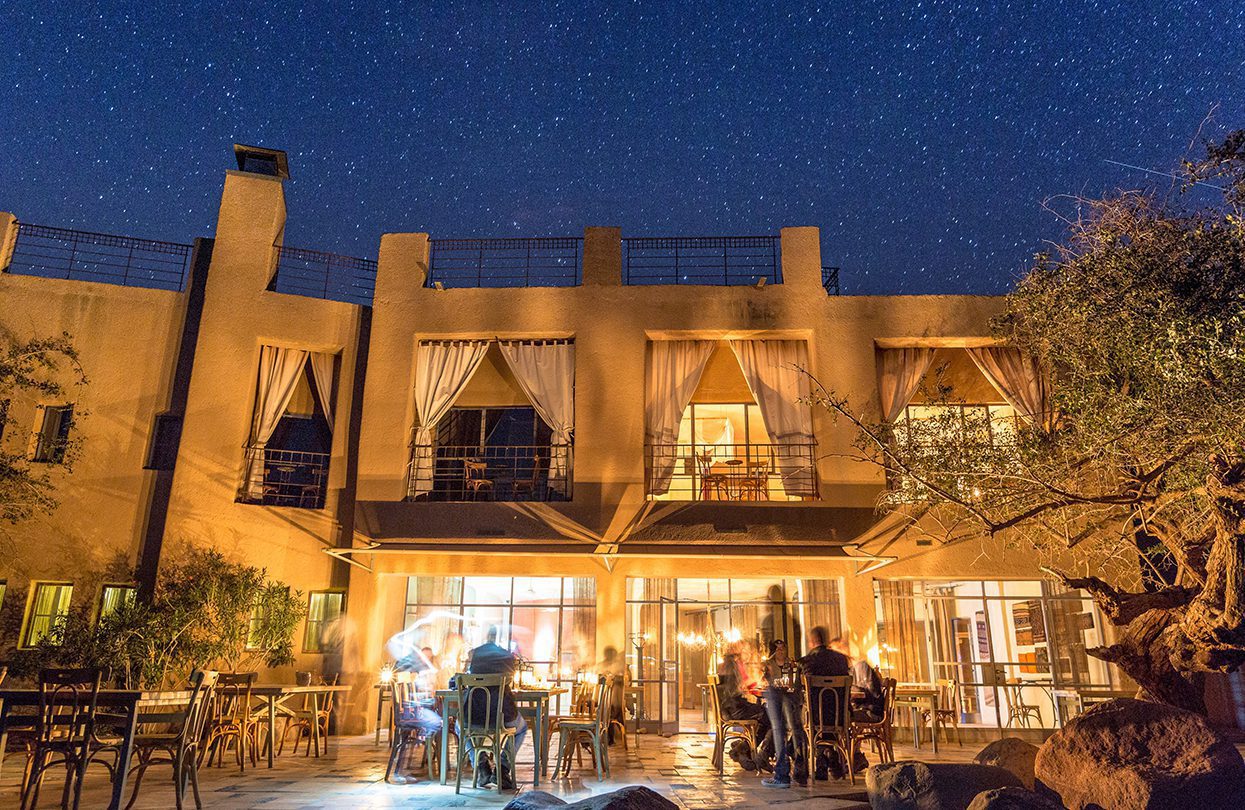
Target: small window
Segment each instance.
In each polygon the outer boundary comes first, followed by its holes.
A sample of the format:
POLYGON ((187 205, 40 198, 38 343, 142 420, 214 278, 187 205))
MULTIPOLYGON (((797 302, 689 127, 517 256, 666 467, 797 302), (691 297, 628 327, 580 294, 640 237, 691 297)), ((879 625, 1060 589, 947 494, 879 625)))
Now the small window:
POLYGON ((37 582, 32 584, 32 588, 26 624, 22 639, 22 646, 31 647, 38 644, 55 630, 57 625, 68 615, 73 586, 72 583, 58 582, 37 582))
POLYGON ((123 607, 129 608, 135 606, 137 591, 136 587, 129 585, 106 585, 102 588, 98 617, 102 619, 116 612, 123 607))
POLYGON ((175 465, 182 425, 182 417, 176 414, 164 413, 156 415, 148 458, 144 468, 151 470, 173 470, 175 465))
POLYGON ((73 420, 73 404, 42 406, 42 418, 39 428, 34 437, 34 446, 31 458, 34 462, 58 464, 63 462, 73 420))
POLYGON ((246 647, 247 650, 256 650, 260 648, 260 641, 267 618, 267 607, 257 598, 251 609, 246 647))
POLYGON ((2 609, 7 587, 7 582, 4 580, 0 580, 0 607, 2 609))
POLYGON ((320 653, 333 646, 331 639, 325 637, 343 613, 344 593, 340 591, 314 591, 310 593, 304 641, 304 651, 310 653, 320 653))

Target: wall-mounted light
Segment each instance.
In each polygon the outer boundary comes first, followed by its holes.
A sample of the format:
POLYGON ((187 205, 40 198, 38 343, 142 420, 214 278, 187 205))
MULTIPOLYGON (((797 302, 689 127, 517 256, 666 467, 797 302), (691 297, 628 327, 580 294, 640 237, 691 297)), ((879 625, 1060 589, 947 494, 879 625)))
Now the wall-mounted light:
POLYGON ((760 276, 754 285, 755 289, 762 290, 766 286, 767 280, 767 276, 760 276))

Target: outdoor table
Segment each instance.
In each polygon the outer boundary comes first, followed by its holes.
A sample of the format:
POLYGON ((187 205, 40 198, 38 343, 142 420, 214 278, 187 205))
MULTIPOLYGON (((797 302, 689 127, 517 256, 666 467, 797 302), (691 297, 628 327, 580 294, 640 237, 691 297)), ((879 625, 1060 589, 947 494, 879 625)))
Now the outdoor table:
MULTIPOLYGON (((905 706, 909 708, 911 716, 914 747, 919 751, 921 746, 920 719, 920 713, 923 707, 930 712, 930 717, 936 717, 939 706, 939 689, 935 685, 915 684, 897 686, 895 693, 895 701, 896 709, 905 706)), ((935 730, 931 735, 933 753, 938 754, 938 736, 935 730)))
MULTIPOLYGON (((122 742, 118 751, 117 767, 112 783, 112 797, 109 807, 113 810, 121 809, 137 728, 140 723, 147 722, 144 718, 150 716, 152 721, 167 722, 172 714, 180 715, 184 712, 192 693, 184 690, 152 691, 113 689, 100 689, 97 698, 97 717, 103 713, 119 715, 123 720, 121 726, 122 742)), ((40 690, 31 688, 0 688, 0 766, 2 766, 7 741, 10 710, 15 707, 39 707, 40 690)))
MULTIPOLYGON (((252 717, 266 717, 268 725, 267 740, 267 764, 270 769, 274 766, 275 746, 275 721, 278 713, 288 717, 295 717, 296 711, 286 706, 287 701, 296 696, 310 696, 312 703, 311 710, 318 715, 321 697, 333 693, 349 692, 352 687, 345 685, 315 685, 303 686, 258 684, 251 687, 251 694, 261 700, 260 706, 252 711, 252 717)), ((318 722, 313 722, 311 728, 312 740, 315 750, 315 757, 319 757, 320 734, 318 722)))
MULTIPOLYGON (((545 731, 549 721, 549 697, 566 693, 568 689, 556 687, 547 689, 529 688, 513 688, 511 692, 518 711, 530 723, 533 738, 534 766, 533 786, 538 788, 542 772, 547 766, 548 751, 545 742, 545 731)), ((442 721, 440 755, 440 784, 447 784, 450 718, 456 716, 458 707, 458 691, 454 689, 442 689, 434 692, 442 707, 442 721)))

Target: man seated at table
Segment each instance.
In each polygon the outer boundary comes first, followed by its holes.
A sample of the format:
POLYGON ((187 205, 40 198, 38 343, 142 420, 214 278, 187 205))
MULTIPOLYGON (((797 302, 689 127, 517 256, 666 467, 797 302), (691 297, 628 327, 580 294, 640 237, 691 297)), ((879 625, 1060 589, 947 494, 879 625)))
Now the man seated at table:
MULTIPOLYGON (((808 637, 810 652, 798 660, 805 677, 839 677, 851 674, 850 665, 846 656, 830 648, 828 630, 823 626, 815 626, 809 632, 808 637)), ((845 767, 838 756, 827 758, 824 753, 818 755, 814 776, 817 780, 826 780, 829 773, 837 779, 842 778, 845 767)), ((842 704, 835 701, 829 690, 821 692, 820 716, 822 725, 832 725, 842 721, 836 712, 842 704)))
MULTIPOLYGON (((757 735, 759 749, 770 732, 770 722, 764 706, 752 699, 748 686, 752 686, 744 668, 741 652, 737 646, 728 649, 718 669, 718 683, 716 687, 723 720, 754 720, 758 722, 757 735)), ((749 752, 746 744, 741 740, 736 740, 727 754, 745 770, 753 771, 768 760, 761 755, 761 751, 749 752)))
POLYGON ((841 637, 830 644, 831 648, 848 658, 853 676, 852 717, 853 722, 876 723, 882 719, 885 708, 882 679, 879 672, 865 658, 855 658, 850 655, 848 641, 841 637))
MULTIPOLYGON (((488 630, 486 642, 471 651, 467 672, 475 675, 500 674, 513 677, 517 669, 518 662, 514 655, 497 644, 499 628, 492 625, 488 630)), ((516 756, 523 743, 527 729, 526 721, 518 712, 511 690, 507 686, 501 695, 502 717, 505 726, 516 730, 511 756, 516 756)), ((482 695, 477 695, 470 708, 472 724, 485 725, 490 720, 485 715, 487 710, 482 695)), ((480 764, 482 775, 481 784, 488 785, 498 780, 493 767, 486 754, 481 754, 480 764)), ((511 777, 511 762, 503 760, 500 779, 502 789, 515 789, 511 777)), ((473 759, 474 751, 469 735, 464 735, 463 745, 468 757, 473 759)), ((495 693, 491 701, 493 706, 497 706, 497 697, 495 693)))

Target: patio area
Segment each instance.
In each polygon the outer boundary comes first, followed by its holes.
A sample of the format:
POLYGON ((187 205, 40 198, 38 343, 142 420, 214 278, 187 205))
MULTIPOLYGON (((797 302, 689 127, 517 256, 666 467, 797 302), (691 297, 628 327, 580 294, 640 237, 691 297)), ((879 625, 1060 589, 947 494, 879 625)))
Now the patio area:
MULTIPOLYGON (((240 774, 235 764, 200 770, 204 807, 294 809, 400 807, 406 808, 501 807, 515 794, 466 787, 456 796, 452 780, 446 787, 429 781, 422 771, 405 784, 383 782, 388 745, 375 746, 372 735, 332 739, 328 754, 319 759, 289 754, 278 758, 272 771, 262 766, 240 774)), ((618 744, 611 748, 612 779, 597 783, 590 766, 575 771, 572 779, 553 783, 543 780, 540 788, 572 800, 634 784, 649 786, 684 808, 817 808, 823 810, 866 807, 863 778, 858 776, 855 788, 847 782, 814 782, 811 787, 780 790, 763 788, 756 773, 746 773, 729 761, 725 776, 719 777, 711 766, 712 743, 707 735, 685 734, 667 738, 642 735, 638 752, 630 745, 625 754, 618 744)), ((134 808, 167 809, 174 803, 168 766, 149 771, 134 808)), ((21 758, 15 755, 7 759, 0 782, 0 806, 17 807, 21 758)), ((81 807, 106 807, 110 790, 104 769, 98 768, 89 773, 81 807)), ((927 744, 920 753, 926 761, 969 761, 981 745, 965 741, 965 746, 943 745, 935 758, 927 744)), ((49 772, 40 806, 56 807, 59 797, 59 772, 49 772)), ((518 770, 523 790, 530 790, 530 747, 525 746, 518 770)), ((897 759, 912 758, 911 747, 896 745, 897 759)), ((194 805, 187 790, 187 807, 194 805)))

